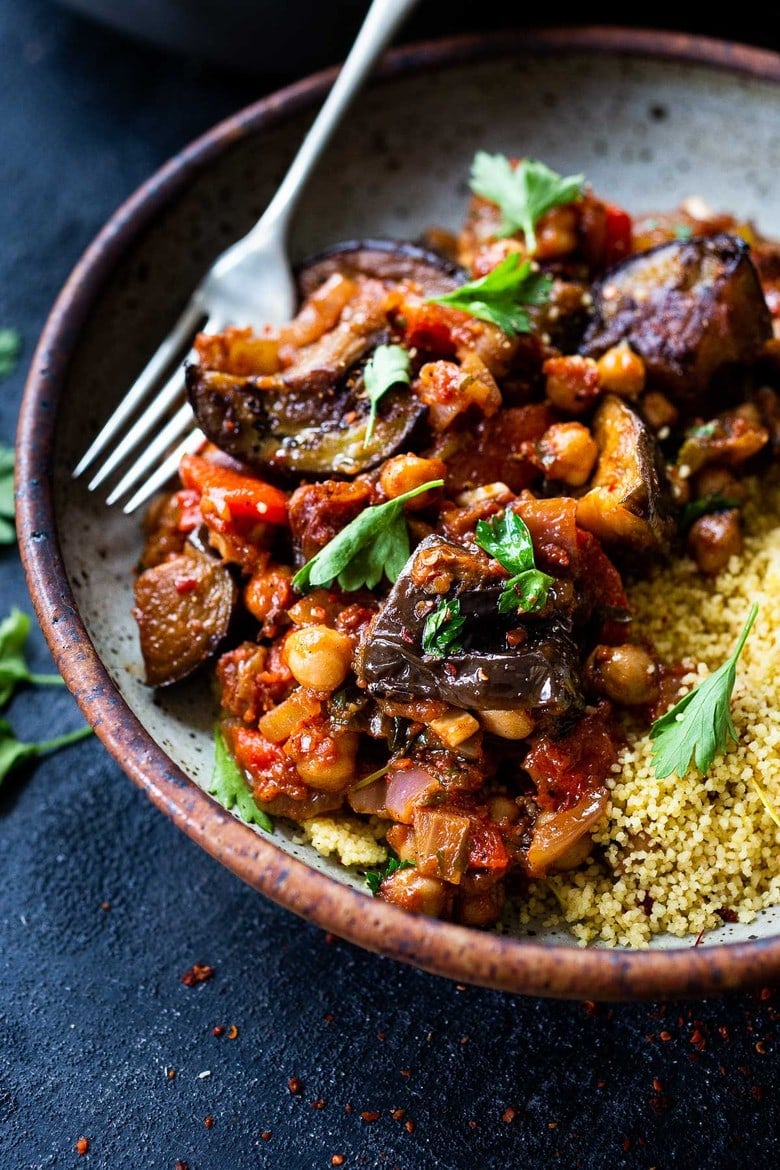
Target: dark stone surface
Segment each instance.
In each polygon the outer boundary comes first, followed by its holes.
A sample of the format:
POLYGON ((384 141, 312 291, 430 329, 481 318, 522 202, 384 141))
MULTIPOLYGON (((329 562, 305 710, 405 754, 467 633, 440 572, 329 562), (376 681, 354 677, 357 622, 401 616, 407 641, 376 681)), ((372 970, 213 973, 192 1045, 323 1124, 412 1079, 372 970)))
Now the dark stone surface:
MULTIPOLYGON (((152 807, 95 740, 87 740, 11 777, 0 792, 0 1162, 2 1170, 48 1167, 173 1170, 179 1160, 194 1170, 329 1167, 342 1154, 345 1167, 464 1170, 522 1166, 723 1168, 778 1164, 777 1065, 779 989, 700 1002, 599 1006, 516 997, 455 985, 333 940, 258 896, 195 846, 152 807), (190 988, 180 978, 196 962, 214 966, 212 979, 190 988), (89 1138, 89 1153, 80 1159, 75 1142, 89 1138)), ((0 8, 0 325, 21 329, 24 355, 16 374, 0 384, 0 440, 11 442, 25 370, 48 309, 76 259, 113 209, 173 151, 228 112, 272 87, 123 40, 40 0, 4 0, 0 8)), ((32 740, 77 726, 81 719, 67 691, 22 690, 5 713, 20 738, 32 740)), ((32 612, 14 549, 0 552, 0 617, 15 605, 32 612)), ((50 668, 49 653, 36 629, 29 650, 34 670, 50 668)), ((430 9, 410 32, 436 28, 430 9)))

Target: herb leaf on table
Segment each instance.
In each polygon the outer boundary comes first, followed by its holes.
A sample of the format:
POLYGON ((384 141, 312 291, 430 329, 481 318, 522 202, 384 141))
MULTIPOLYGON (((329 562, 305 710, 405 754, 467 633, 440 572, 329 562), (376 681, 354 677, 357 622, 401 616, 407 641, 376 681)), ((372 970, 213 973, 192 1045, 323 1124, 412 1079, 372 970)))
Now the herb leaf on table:
POLYGON ((53 752, 87 737, 93 733, 92 727, 84 726, 51 739, 39 742, 22 742, 17 739, 10 724, 4 719, 0 717, 0 784, 17 767, 24 762, 40 755, 53 752))
POLYGON ((3 327, 0 331, 0 378, 4 378, 10 375, 16 367, 21 351, 21 337, 17 330, 3 327))
POLYGON ((5 706, 8 702, 19 684, 24 683, 35 685, 57 685, 64 686, 64 681, 59 674, 38 674, 31 672, 24 656, 24 648, 31 625, 31 619, 15 606, 8 617, 0 621, 0 707, 5 706))
POLYGON ((0 545, 10 545, 15 543, 16 537, 14 524, 15 512, 14 489, 14 450, 9 446, 0 441, 0 545))

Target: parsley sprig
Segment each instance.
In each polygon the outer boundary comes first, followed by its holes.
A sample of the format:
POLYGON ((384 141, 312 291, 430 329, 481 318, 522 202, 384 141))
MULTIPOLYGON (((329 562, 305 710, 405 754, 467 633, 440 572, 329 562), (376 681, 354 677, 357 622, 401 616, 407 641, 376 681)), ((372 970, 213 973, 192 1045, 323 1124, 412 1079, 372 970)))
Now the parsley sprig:
POLYGON ((458 309, 472 316, 498 326, 510 337, 531 332, 532 324, 524 306, 545 304, 549 297, 552 278, 536 269, 529 260, 523 260, 516 252, 509 255, 494 269, 485 276, 466 283, 445 294, 427 299, 432 302, 458 309))
POLYGON ((392 582, 396 580, 410 555, 409 535, 403 508, 405 502, 435 488, 443 486, 444 480, 430 481, 381 504, 366 508, 297 572, 293 578, 293 586, 300 594, 319 586, 329 586, 336 580, 344 591, 354 591, 364 586, 370 589, 375 587, 384 575, 392 582))
POLYGON ((14 452, 12 447, 0 442, 0 545, 12 545, 16 539, 14 524, 15 511, 14 492, 14 452))
POLYGON ((511 509, 507 509, 499 516, 494 516, 490 522, 481 520, 476 525, 475 540, 478 546, 499 562, 512 575, 505 585, 499 597, 498 611, 503 614, 518 610, 533 612, 543 608, 554 579, 536 568, 532 538, 527 526, 520 516, 511 509))
POLYGON ((59 674, 39 674, 31 672, 24 655, 24 649, 31 625, 31 619, 15 606, 8 617, 0 621, 0 706, 4 706, 9 701, 18 685, 24 683, 35 685, 57 685, 64 686, 64 681, 59 674))
POLYGON ((401 345, 380 345, 376 349, 364 368, 364 384, 370 404, 370 412, 363 444, 368 444, 372 436, 376 422, 378 403, 387 391, 399 384, 410 384, 411 368, 409 353, 401 345))
POLYGON ((529 255, 533 255, 537 245, 535 226, 543 214, 555 207, 573 202, 582 195, 585 176, 580 174, 563 177, 538 160, 524 159, 514 168, 506 156, 479 151, 473 160, 470 185, 473 191, 496 204, 501 212, 502 218, 499 235, 505 237, 523 230, 529 255))
POLYGON ((459 639, 466 619, 461 613, 460 599, 455 598, 448 600, 441 600, 426 619, 423 630, 422 647, 425 653, 442 659, 448 654, 462 649, 459 639))
POLYGON ((0 378, 4 378, 10 375, 16 367, 21 351, 21 335, 14 329, 3 327, 0 331, 0 378))
POLYGON ((87 737, 94 731, 91 726, 82 726, 70 732, 39 742, 20 742, 16 737, 11 726, 6 719, 0 718, 0 785, 9 773, 21 764, 40 755, 51 753, 87 737))
POLYGON ((213 770, 208 790, 226 810, 231 811, 235 807, 242 820, 250 824, 255 824, 269 833, 275 832, 272 818, 258 806, 252 796, 245 778, 237 763, 229 751, 222 733, 218 728, 215 733, 215 746, 213 770))
POLYGON ((414 868, 414 863, 406 860, 401 860, 396 857, 391 857, 383 870, 371 870, 366 872, 364 876, 367 885, 373 896, 378 896, 381 884, 385 878, 400 870, 414 868))
POLYGON ((736 677, 736 665, 758 613, 758 605, 753 603, 733 653, 719 668, 686 695, 652 725, 649 734, 654 743, 652 757, 656 778, 662 779, 672 774, 684 777, 693 761, 701 776, 706 774, 717 755, 724 754, 731 742, 736 743, 738 738, 732 719, 730 704, 736 677))

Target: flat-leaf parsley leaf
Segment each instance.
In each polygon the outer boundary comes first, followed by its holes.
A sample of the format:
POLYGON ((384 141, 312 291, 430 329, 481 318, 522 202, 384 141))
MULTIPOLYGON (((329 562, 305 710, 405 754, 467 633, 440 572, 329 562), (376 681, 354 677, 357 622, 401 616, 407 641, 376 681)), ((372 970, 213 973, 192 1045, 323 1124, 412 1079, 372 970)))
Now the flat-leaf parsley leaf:
POLYGON ((242 820, 248 823, 257 825, 269 833, 274 833, 274 826, 271 817, 259 807, 252 796, 245 778, 237 763, 229 751, 221 731, 217 729, 215 736, 214 766, 208 792, 215 797, 224 808, 229 811, 236 808, 242 820))
POLYGON ((459 286, 448 293, 428 299, 432 302, 458 309, 472 316, 498 326, 509 336, 532 332, 531 319, 523 306, 544 304, 548 299, 553 278, 537 270, 528 259, 522 260, 516 251, 507 256, 487 275, 459 286))
POLYGON ((72 731, 45 741, 37 742, 20 742, 16 737, 10 724, 4 719, 0 718, 0 785, 10 772, 24 762, 43 754, 52 752, 85 738, 93 733, 92 726, 83 726, 72 731))
POLYGON ((498 205, 502 218, 499 236, 511 236, 520 229, 524 232, 526 245, 529 255, 533 255, 537 246, 535 227, 541 216, 554 207, 570 203, 581 197, 586 176, 580 174, 563 177, 538 160, 524 159, 514 168, 506 156, 478 151, 472 165, 471 190, 498 205))
POLYGON ((411 376, 410 358, 408 351, 399 345, 379 345, 366 365, 363 373, 365 389, 370 403, 370 412, 363 444, 368 444, 372 436, 376 420, 378 403, 387 391, 398 384, 409 384, 411 376))
POLYGON ((0 621, 0 708, 7 703, 20 683, 27 683, 35 685, 56 685, 65 686, 64 681, 59 674, 35 674, 31 672, 24 656, 24 647, 31 625, 31 619, 15 606, 8 617, 0 621))
POLYGON ((654 742, 652 758, 656 777, 662 779, 672 774, 682 777, 688 772, 692 759, 701 775, 706 774, 717 755, 725 753, 730 742, 736 743, 738 738, 731 715, 730 703, 736 677, 736 665, 757 615, 759 606, 754 602, 733 653, 718 669, 681 699, 667 712, 653 723, 649 735, 654 742))
POLYGON ((536 568, 531 534, 522 518, 511 509, 506 509, 502 515, 494 517, 491 521, 478 521, 475 534, 476 544, 495 559, 512 575, 505 585, 499 597, 499 613, 507 613, 517 609, 526 612, 531 612, 541 609, 545 604, 553 578, 536 568))
POLYGON ((383 870, 372 870, 365 873, 365 881, 373 896, 378 896, 382 881, 394 873, 403 869, 414 868, 414 863, 406 860, 401 860, 395 857, 391 857, 383 870))
POLYGON ((405 502, 430 490, 443 486, 442 479, 428 482, 381 504, 366 508, 297 572, 293 578, 293 586, 300 594, 319 586, 329 586, 336 580, 344 591, 353 591, 365 586, 370 589, 375 587, 384 575, 392 582, 398 577, 410 555, 409 537, 403 507, 405 502))
POLYGON ((422 645, 424 653, 443 658, 449 653, 462 649, 458 641, 465 622, 465 617, 461 615, 460 602, 458 598, 448 600, 441 600, 426 619, 423 630, 422 645))
POLYGON ((14 525, 15 510, 14 491, 14 449, 0 442, 0 545, 9 545, 15 543, 16 535, 14 525))
POLYGON ((17 330, 3 327, 0 331, 0 378, 4 378, 11 374, 16 367, 21 350, 21 337, 17 330))

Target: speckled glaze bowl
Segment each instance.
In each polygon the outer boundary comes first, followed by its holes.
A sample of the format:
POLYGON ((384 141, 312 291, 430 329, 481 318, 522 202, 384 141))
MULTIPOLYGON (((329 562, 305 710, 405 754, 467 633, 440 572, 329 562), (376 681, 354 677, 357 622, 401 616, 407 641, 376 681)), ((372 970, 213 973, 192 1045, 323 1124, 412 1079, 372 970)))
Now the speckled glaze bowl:
MULTIPOLYGON (((70 475, 77 458, 172 323, 211 259, 255 221, 276 186, 333 76, 325 72, 270 96, 222 123, 175 157, 118 210, 81 260, 53 308, 35 355, 21 410, 18 434, 18 528, 31 596, 61 673, 108 751, 160 809, 213 856, 273 901, 355 944, 459 981, 533 995, 614 1000, 709 994, 770 982, 780 976, 780 912, 765 912, 749 926, 723 926, 694 947, 692 939, 660 938, 646 950, 583 948, 561 933, 514 937, 424 919, 368 897, 362 885, 278 828, 273 838, 241 823, 204 792, 211 771, 213 710, 207 684, 195 681, 154 695, 145 687, 131 606, 133 569, 141 546, 140 520, 108 508, 70 475)), ((586 172, 596 189, 637 210, 668 207, 692 193, 705 193, 711 204, 755 219, 766 232, 780 235, 780 207, 774 191, 780 162, 780 58, 764 51, 681 35, 608 28, 526 32, 413 46, 394 52, 341 128, 301 205, 291 242, 295 259, 343 238, 384 235, 411 237, 430 224, 456 227, 464 211, 469 164, 476 148, 540 157, 563 173, 586 172)))

